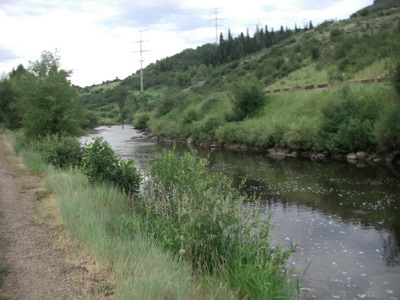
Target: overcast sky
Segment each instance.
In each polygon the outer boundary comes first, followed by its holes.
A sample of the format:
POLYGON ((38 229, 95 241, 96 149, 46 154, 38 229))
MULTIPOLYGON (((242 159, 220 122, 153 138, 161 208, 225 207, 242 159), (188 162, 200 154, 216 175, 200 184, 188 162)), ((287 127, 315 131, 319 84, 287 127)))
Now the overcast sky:
POLYGON ((214 43, 216 38, 215 22, 217 18, 218 30, 226 36, 229 28, 234 37, 248 29, 253 34, 257 24, 278 30, 281 26, 294 28, 295 24, 300 28, 311 20, 316 25, 328 19, 345 19, 357 10, 372 4, 373 0, 247 0, 243 1, 227 0, 72 0, 0 0, 0 74, 6 74, 21 63, 27 67, 30 61, 38 60, 42 52, 58 50, 63 68, 74 71, 71 80, 73 84, 84 86, 96 84, 117 78, 123 79, 140 68, 139 40, 142 40, 143 54, 143 66, 179 52, 187 48, 193 48, 206 43, 214 43))

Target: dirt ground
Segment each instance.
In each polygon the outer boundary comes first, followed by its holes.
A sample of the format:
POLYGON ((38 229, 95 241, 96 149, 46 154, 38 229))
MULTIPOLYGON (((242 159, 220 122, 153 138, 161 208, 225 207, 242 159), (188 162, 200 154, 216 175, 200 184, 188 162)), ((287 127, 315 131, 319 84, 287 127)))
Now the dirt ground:
POLYGON ((56 197, 43 188, 43 181, 41 177, 28 174, 21 161, 15 154, 3 135, 0 134, 0 262, 0 266, 6 270, 0 290, 0 299, 41 299, 114 299, 114 280, 112 270, 96 262, 83 247, 73 242, 64 229, 56 197))

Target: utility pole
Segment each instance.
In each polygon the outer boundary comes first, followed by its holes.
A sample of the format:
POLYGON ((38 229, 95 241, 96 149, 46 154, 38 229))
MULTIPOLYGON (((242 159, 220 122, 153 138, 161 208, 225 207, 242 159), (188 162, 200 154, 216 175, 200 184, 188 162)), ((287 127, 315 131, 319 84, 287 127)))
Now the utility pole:
POLYGON ((258 45, 260 42, 260 28, 261 26, 260 19, 258 19, 258 23, 256 25, 256 41, 258 45))
POLYGON ((135 43, 139 43, 140 47, 140 49, 139 51, 135 51, 135 53, 140 53, 140 87, 140 91, 143 95, 144 88, 143 87, 143 52, 147 52, 151 50, 143 50, 143 42, 146 42, 142 40, 142 30, 139 31, 140 35, 140 40, 135 43))
POLYGON ((216 40, 215 42, 217 46, 218 44, 218 21, 222 20, 218 18, 218 14, 221 13, 217 10, 219 10, 219 8, 215 8, 215 13, 214 11, 215 16, 214 18, 215 26, 216 40))

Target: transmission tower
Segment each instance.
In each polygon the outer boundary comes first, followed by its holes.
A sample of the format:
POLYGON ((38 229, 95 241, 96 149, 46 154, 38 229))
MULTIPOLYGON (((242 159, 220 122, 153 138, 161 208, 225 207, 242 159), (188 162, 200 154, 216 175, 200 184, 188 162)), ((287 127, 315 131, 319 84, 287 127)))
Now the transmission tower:
POLYGON ((214 18, 214 22, 216 38, 216 42, 215 40, 216 45, 218 45, 218 25, 219 25, 218 21, 222 20, 218 18, 218 14, 220 13, 219 8, 215 8, 214 15, 215 15, 214 18))
POLYGON ((140 39, 135 43, 139 43, 140 47, 139 46, 139 51, 135 51, 135 53, 140 53, 140 61, 139 59, 140 65, 140 91, 142 94, 144 90, 143 85, 143 52, 147 52, 151 50, 143 50, 143 43, 148 41, 143 41, 142 38, 142 34, 143 30, 141 30, 139 31, 140 35, 140 39))

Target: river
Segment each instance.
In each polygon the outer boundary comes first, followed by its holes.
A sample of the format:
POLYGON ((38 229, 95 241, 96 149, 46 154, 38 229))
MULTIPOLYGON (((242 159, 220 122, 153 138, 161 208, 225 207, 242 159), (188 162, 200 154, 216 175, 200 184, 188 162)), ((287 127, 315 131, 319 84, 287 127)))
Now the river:
MULTIPOLYGON (((293 242, 297 249, 287 264, 294 269, 292 276, 299 279, 303 290, 309 298, 326 299, 400 299, 400 167, 392 165, 355 165, 339 161, 313 161, 303 158, 272 159, 264 154, 224 150, 197 149, 199 155, 209 159, 211 168, 226 174, 237 184, 246 178, 245 192, 260 197, 267 211, 273 213, 272 221, 274 225, 272 236, 273 241, 287 247, 293 242)), ((141 133, 130 126, 99 127, 97 131, 82 138, 88 142, 92 137, 101 136, 107 141, 118 155, 124 158, 132 158, 139 168, 145 168, 147 161, 153 158, 169 145, 153 142, 143 138, 141 133)), ((176 145, 176 151, 187 151, 187 147, 183 145, 176 145)))

